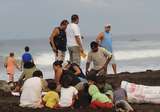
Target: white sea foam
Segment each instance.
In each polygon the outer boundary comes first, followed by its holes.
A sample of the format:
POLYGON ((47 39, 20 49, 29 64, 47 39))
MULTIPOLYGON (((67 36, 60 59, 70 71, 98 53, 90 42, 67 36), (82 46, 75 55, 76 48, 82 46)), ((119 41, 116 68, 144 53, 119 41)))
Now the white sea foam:
POLYGON ((133 50, 119 51, 115 52, 116 61, 117 60, 131 60, 138 59, 151 58, 155 58, 160 57, 160 49, 154 49, 156 50, 150 49, 146 49, 148 50, 133 50))
MULTIPOLYGON (((130 60, 140 59, 151 58, 155 58, 160 57, 160 49, 154 49, 156 50, 150 49, 146 49, 148 50, 129 50, 121 51, 117 51, 113 54, 115 54, 115 57, 117 61, 130 60)), ((38 54, 35 58, 35 63, 39 65, 47 66, 52 65, 52 64, 54 61, 54 54, 51 52, 47 53, 38 54)), ((67 52, 66 54, 66 58, 64 59, 68 60, 69 58, 69 56, 67 52)), ((84 62, 87 60, 85 59, 81 60, 84 62)))

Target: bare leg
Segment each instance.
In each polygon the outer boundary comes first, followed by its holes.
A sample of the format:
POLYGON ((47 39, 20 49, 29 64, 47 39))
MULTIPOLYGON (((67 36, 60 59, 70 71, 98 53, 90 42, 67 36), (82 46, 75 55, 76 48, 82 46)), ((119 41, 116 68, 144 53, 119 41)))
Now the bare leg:
POLYGON ((116 64, 112 64, 112 67, 114 74, 117 74, 117 68, 116 64))

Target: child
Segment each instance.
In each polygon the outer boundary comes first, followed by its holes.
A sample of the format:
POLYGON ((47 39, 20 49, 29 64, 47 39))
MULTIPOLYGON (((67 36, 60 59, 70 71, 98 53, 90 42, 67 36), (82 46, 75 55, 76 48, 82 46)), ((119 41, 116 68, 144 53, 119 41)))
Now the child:
POLYGON ((112 86, 108 83, 106 81, 106 76, 102 75, 98 76, 97 76, 96 80, 96 84, 100 91, 101 92, 105 94, 112 100, 113 100, 113 91, 112 86))
POLYGON ((74 103, 76 97, 78 100, 77 96, 78 92, 76 88, 72 86, 71 87, 71 83, 72 79, 68 73, 68 72, 65 73, 63 73, 63 77, 61 77, 61 82, 60 80, 61 84, 61 87, 62 85, 60 92, 60 99, 59 106, 62 107, 72 107, 74 103))
MULTIPOLYGON (((89 106, 92 98, 89 94, 88 91, 89 86, 86 82, 84 85, 83 83, 83 91, 82 89, 79 93, 79 100, 78 98, 77 102, 79 105, 80 106, 76 108, 85 108, 89 106)), ((75 103, 76 103, 76 102, 75 101, 75 103)), ((75 106, 76 106, 76 105, 75 104, 75 106)))
POLYGON ((107 98, 109 97, 104 94, 100 93, 100 92, 97 86, 95 85, 97 77, 96 74, 90 74, 92 75, 88 75, 87 78, 89 85, 90 85, 88 91, 90 95, 91 97, 92 95, 91 105, 90 106, 95 109, 98 108, 112 108, 113 104, 112 106, 112 102, 111 99, 107 98))
POLYGON ((16 59, 14 57, 14 53, 10 53, 10 55, 11 56, 7 57, 5 64, 5 68, 6 66, 7 73, 9 77, 9 82, 13 82, 14 80, 15 66, 18 67, 16 68, 20 70, 20 68, 16 62, 16 59))
POLYGON ((95 109, 98 108, 108 108, 109 109, 110 107, 110 110, 113 106, 111 99, 108 98, 105 94, 101 93, 100 92, 96 85, 92 84, 89 86, 89 90, 88 90, 90 95, 92 96, 91 107, 95 109))
POLYGON ((59 100, 59 96, 57 92, 55 92, 55 91, 57 87, 56 83, 52 81, 48 82, 48 88, 51 90, 48 92, 47 93, 43 98, 43 102, 45 102, 45 106, 49 108, 56 108, 58 104, 59 100))
POLYGON ((132 107, 131 107, 127 101, 127 94, 126 90, 120 87, 119 88, 119 84, 117 81, 117 84, 114 84, 114 100, 116 111, 117 112, 124 112, 122 111, 127 112, 133 112, 134 111, 132 107))

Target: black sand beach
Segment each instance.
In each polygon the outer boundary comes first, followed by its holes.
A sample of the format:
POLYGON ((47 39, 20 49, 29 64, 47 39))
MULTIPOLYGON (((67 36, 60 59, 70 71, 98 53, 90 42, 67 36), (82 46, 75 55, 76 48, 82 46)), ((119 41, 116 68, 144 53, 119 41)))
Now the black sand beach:
MULTIPOLYGON (((14 97, 9 94, 1 92, 0 93, 0 112, 110 112, 110 110, 93 110, 89 108, 83 109, 72 109, 68 108, 66 109, 62 109, 54 110, 46 108, 40 109, 36 109, 22 108, 18 106, 19 102, 19 97, 14 97)), ((139 84, 147 85, 152 86, 160 86, 160 70, 158 71, 153 71, 149 70, 145 72, 127 73, 121 73, 117 76, 122 80, 123 80, 139 84)), ((159 112, 160 108, 160 106, 159 105, 149 104, 132 104, 133 108, 137 111, 135 112, 159 112)), ((117 83, 115 82, 116 77, 115 75, 108 75, 106 78, 108 83, 117 83)))

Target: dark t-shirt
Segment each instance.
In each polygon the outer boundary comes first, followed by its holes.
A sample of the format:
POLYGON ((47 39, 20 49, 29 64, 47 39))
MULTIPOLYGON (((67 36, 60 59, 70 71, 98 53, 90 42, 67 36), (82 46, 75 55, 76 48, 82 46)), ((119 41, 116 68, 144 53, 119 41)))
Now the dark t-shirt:
POLYGON ((71 65, 69 69, 72 73, 73 73, 77 72, 74 70, 74 66, 78 67, 80 69, 81 73, 75 76, 77 76, 82 78, 86 78, 86 77, 83 72, 81 68, 79 67, 80 66, 74 63, 72 64, 71 65))
MULTIPOLYGON (((63 70, 63 72, 69 72, 69 76, 70 75, 72 79, 71 84, 72 86, 76 86, 79 82, 81 82, 79 78, 72 73, 71 71, 67 71, 63 70)), ((60 81, 61 83, 61 80, 64 75, 62 74, 60 81)))

